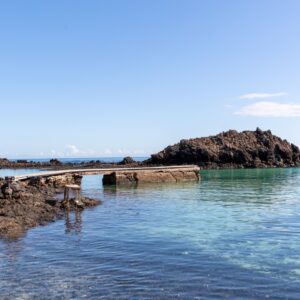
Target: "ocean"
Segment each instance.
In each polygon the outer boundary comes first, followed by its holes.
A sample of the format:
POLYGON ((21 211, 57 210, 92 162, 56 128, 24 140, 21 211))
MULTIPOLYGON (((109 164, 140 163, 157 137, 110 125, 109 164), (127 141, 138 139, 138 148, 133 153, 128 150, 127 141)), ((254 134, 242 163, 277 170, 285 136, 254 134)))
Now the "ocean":
MULTIPOLYGON (((300 169, 243 169, 239 170, 201 170, 202 180, 198 183, 159 184, 134 187, 102 187, 101 176, 84 176, 82 184, 83 194, 103 201, 100 206, 67 216, 63 220, 31 229, 21 239, 10 241, 0 239, 0 299, 274 299, 299 299, 300 295, 300 169)), ((9 170, 0 170, 0 177, 10 172, 9 170)), ((19 173, 28 173, 28 170, 18 170, 19 173)))
MULTIPOLYGON (((77 158, 56 158, 60 161, 64 163, 77 163, 95 161, 99 160, 99 161, 107 163, 115 163, 120 162, 122 161, 124 157, 95 157, 79 158, 75 157, 77 158)), ((19 159, 14 158, 9 160, 13 161, 24 160, 25 160, 29 162, 48 162, 52 159, 50 158, 17 158, 19 159)), ((139 162, 140 162, 149 158, 150 157, 133 157, 133 159, 139 162)))

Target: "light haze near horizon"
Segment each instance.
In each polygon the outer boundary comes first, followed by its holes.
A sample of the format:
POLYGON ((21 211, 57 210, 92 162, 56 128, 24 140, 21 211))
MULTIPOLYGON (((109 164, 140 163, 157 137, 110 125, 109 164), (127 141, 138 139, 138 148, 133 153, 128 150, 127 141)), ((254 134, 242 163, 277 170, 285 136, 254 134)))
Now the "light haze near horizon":
POLYGON ((74 1, 58 0, 47 1, 0 1, 0 69, 1 133, 0 156, 12 158, 126 156, 146 156, 182 139, 212 135, 231 129, 242 130, 271 129, 273 133, 300 146, 300 39, 300 1, 293 0, 203 1, 74 1))

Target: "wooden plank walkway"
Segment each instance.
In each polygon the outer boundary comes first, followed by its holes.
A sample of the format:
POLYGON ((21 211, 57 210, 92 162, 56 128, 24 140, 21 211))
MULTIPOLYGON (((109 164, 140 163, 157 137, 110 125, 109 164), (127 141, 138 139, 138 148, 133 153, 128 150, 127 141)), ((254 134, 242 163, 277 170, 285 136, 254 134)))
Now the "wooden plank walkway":
POLYGON ((125 168, 127 167, 119 168, 110 168, 88 169, 70 169, 66 170, 48 171, 44 171, 40 172, 21 175, 15 176, 15 180, 18 181, 24 180, 36 177, 48 177, 60 175, 70 174, 74 173, 82 175, 86 175, 109 174, 118 171, 139 171, 154 170, 152 171, 161 170, 166 171, 174 169, 191 170, 200 170, 199 166, 193 165, 181 165, 177 166, 170 166, 148 167, 137 167, 125 168))

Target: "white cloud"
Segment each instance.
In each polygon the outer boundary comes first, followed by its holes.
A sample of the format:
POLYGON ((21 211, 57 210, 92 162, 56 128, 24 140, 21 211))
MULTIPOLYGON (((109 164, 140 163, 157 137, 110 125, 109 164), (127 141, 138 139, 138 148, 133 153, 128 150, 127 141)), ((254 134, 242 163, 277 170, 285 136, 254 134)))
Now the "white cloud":
POLYGON ((95 155, 95 151, 90 149, 86 150, 82 150, 80 149, 75 145, 69 144, 71 145, 67 145, 67 156, 85 155, 92 156, 90 155, 95 155))
POLYGON ((117 149, 116 153, 119 155, 130 155, 131 153, 131 151, 126 149, 117 149))
POLYGON ((98 154, 101 156, 103 155, 106 156, 148 156, 149 154, 149 152, 144 151, 146 150, 138 149, 134 149, 132 150, 124 148, 114 149, 110 149, 108 148, 98 154))
POLYGON ((104 155, 112 155, 113 153, 114 152, 110 149, 105 149, 104 151, 104 155))
POLYGON ((142 156, 147 155, 149 155, 149 153, 144 150, 140 149, 134 149, 132 152, 132 154, 137 156, 142 155, 142 156))
POLYGON ((264 101, 266 102, 259 102, 242 107, 240 110, 234 113, 236 115, 254 116, 257 117, 300 117, 300 104, 286 104, 264 101))
POLYGON ((0 152, 0 158, 4 158, 10 153, 7 152, 0 152))
POLYGON ((67 147, 68 151, 71 155, 75 155, 80 153, 81 151, 76 147, 78 146, 72 145, 68 145, 67 147))
POLYGON ((253 93, 245 94, 240 96, 239 99, 263 99, 267 98, 282 97, 288 95, 287 93, 283 92, 279 92, 277 93, 253 93))
POLYGON ((64 155, 64 153, 56 151, 57 150, 51 150, 51 156, 54 157, 63 157, 64 155))

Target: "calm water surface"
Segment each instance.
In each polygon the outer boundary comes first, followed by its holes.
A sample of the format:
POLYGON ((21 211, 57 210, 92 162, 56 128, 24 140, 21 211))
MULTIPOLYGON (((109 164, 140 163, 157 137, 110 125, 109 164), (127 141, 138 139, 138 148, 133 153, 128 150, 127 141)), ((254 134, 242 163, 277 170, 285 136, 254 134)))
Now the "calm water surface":
POLYGON ((101 176, 85 176, 83 182, 83 194, 103 200, 103 205, 45 226, 32 229, 22 238, 16 241, 0 241, 0 299, 184 299, 300 299, 300 169, 270 169, 266 170, 238 170, 202 171, 202 182, 194 184, 158 185, 135 188, 102 188, 101 176))
POLYGON ((0 177, 4 178, 6 176, 16 176, 20 175, 33 173, 37 172, 41 172, 41 170, 37 169, 0 169, 0 177))

